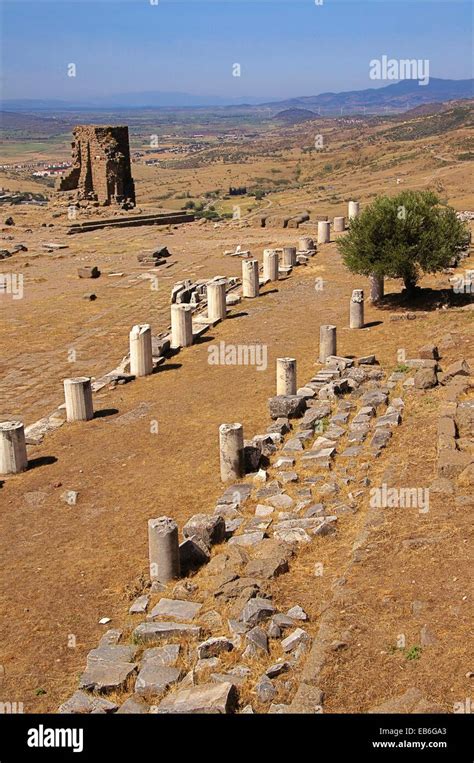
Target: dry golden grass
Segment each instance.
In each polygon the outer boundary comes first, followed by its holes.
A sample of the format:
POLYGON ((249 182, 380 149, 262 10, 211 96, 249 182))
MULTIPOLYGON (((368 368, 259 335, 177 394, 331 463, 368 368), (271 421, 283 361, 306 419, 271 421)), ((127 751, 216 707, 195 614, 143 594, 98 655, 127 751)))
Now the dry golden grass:
MULTIPOLYGON (((366 320, 372 326, 356 333, 348 328, 348 300, 353 287, 368 288, 365 279, 347 275, 333 243, 323 247, 312 261, 256 301, 247 301, 232 311, 241 315, 213 328, 205 340, 184 351, 154 375, 96 395, 95 408, 119 410, 89 423, 66 425, 29 450, 31 460, 51 456, 58 460, 5 480, 0 493, 2 501, 0 547, 4 567, 0 604, 6 614, 1 624, 1 659, 6 675, 1 694, 24 703, 26 712, 53 711, 75 689, 88 652, 104 632, 97 620, 106 615, 128 635, 135 623, 126 613, 132 596, 140 590, 147 567, 146 519, 168 513, 182 525, 193 513, 211 511, 222 489, 218 477, 217 428, 224 421, 243 421, 246 438, 263 431, 268 424, 267 399, 274 392, 274 359, 283 355, 296 356, 301 383, 313 375, 320 323, 337 323, 339 353, 358 355, 375 352, 387 372, 397 365, 397 350, 404 347, 408 357, 416 357, 419 346, 452 332, 457 345, 443 355, 443 365, 463 354, 471 355, 472 312, 436 309, 412 321, 389 322, 389 312, 367 305, 366 320), (207 362, 207 345, 221 340, 232 344, 260 342, 268 345, 268 370, 263 374, 250 367, 210 367, 207 362), (59 498, 68 489, 79 490, 78 504, 71 508, 59 498), (146 403, 146 415, 122 422, 119 417, 146 403), (321 293, 314 290, 315 277, 322 274, 327 286, 321 293), (159 435, 150 434, 151 419, 159 421, 159 435), (67 647, 69 633, 77 637, 76 649, 67 647)), ((44 209, 3 208, 18 224, 1 232, 29 248, 8 261, 25 276, 25 298, 8 304, 5 331, 0 338, 1 414, 22 416, 28 425, 62 401, 62 379, 74 373, 98 376, 114 367, 127 351, 128 333, 133 323, 150 322, 156 331, 169 325, 169 292, 176 279, 240 275, 240 260, 222 257, 222 251, 242 243, 261 259, 262 248, 295 244, 300 231, 196 223, 165 231, 145 227, 65 237, 62 220, 44 209), (135 254, 164 242, 173 254, 169 269, 158 270, 159 291, 133 278, 140 272, 135 254), (98 265, 104 275, 94 281, 77 280, 76 268, 85 262, 98 265), (44 253, 40 244, 51 240, 66 242, 70 247, 55 254, 44 253), (94 291, 99 298, 93 303, 82 300, 85 291, 94 291), (77 349, 76 364, 67 362, 70 348, 77 349), (107 272, 124 272, 123 278, 108 278, 107 272), (43 221, 55 223, 53 228, 41 228, 43 221)), ((450 575, 466 582, 470 573, 463 540, 409 552, 394 551, 401 540, 420 530, 414 517, 392 517, 375 533, 376 548, 364 564, 352 569, 351 587, 358 595, 353 611, 341 612, 341 627, 356 621, 365 639, 335 656, 324 677, 328 711, 365 709, 412 681, 440 702, 465 691, 465 604, 458 602, 460 590, 450 584, 450 575), (416 579, 416 596, 430 601, 440 644, 413 663, 385 651, 398 632, 406 632, 408 643, 415 643, 419 623, 406 618, 416 579), (382 603, 385 590, 397 606, 392 609, 382 603), (458 614, 450 613, 450 606, 460 606, 458 614)), ((298 211, 305 207, 332 215, 347 213, 344 199, 354 197, 366 202, 376 193, 442 184, 449 202, 462 209, 471 207, 468 163, 447 166, 420 155, 403 164, 403 184, 396 186, 396 170, 359 167, 265 198, 261 204, 298 211), (332 184, 336 189, 318 193, 319 184, 332 184), (342 201, 329 201, 335 193, 342 201)), ((343 572, 366 514, 363 505, 357 514, 340 517, 338 535, 316 540, 297 555, 290 572, 271 585, 275 603, 283 610, 298 601, 310 614, 309 632, 316 634, 319 618, 332 596, 331 585, 343 572), (317 579, 312 572, 316 561, 323 562, 325 574, 317 579)), ((194 195, 229 183, 240 185, 278 165, 280 158, 257 157, 247 164, 210 166, 194 171, 136 168, 139 204, 148 195, 189 188, 194 195)), ((434 464, 432 429, 439 393, 429 393, 434 408, 418 408, 418 397, 407 408, 404 424, 375 468, 381 472, 390 461, 426 482, 434 464)), ((466 513, 442 503, 427 520, 454 540, 463 532, 466 513)), ((304 174, 317 176, 327 156, 304 161, 294 148, 288 156, 288 169, 301 160, 304 174)), ((422 285, 447 288, 447 275, 425 278, 422 285)), ((388 146, 367 147, 383 163, 388 146)), ((208 593, 205 575, 201 575, 196 600, 208 593)), ((255 702, 250 683, 242 691, 242 700, 255 702)), ((400 282, 390 281, 386 291, 399 292, 400 282)), ((237 656, 231 652, 222 663, 231 665, 237 656)), ((440 150, 441 137, 426 142, 440 150)), ((300 233, 315 235, 313 224, 300 233)), ((264 667, 255 663, 255 675, 264 667)), ((401 154, 406 145, 393 147, 401 154)))

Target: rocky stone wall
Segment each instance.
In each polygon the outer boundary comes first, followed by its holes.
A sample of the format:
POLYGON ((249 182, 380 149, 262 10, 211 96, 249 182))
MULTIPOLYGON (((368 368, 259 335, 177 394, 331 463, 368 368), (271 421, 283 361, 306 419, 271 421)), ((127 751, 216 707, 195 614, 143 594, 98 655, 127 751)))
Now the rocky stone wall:
POLYGON ((128 126, 107 126, 79 125, 73 129, 72 156, 73 166, 66 175, 58 179, 56 190, 60 192, 75 191, 76 200, 89 199, 104 205, 125 203, 131 206, 135 204, 135 189, 131 171, 128 126))

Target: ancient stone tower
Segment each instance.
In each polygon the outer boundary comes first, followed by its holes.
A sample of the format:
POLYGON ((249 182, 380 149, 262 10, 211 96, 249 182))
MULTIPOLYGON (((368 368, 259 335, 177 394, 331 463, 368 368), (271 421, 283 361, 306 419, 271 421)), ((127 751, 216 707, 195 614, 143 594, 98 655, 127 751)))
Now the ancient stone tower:
POLYGON ((73 129, 72 156, 73 165, 68 173, 57 180, 56 190, 63 192, 75 191, 76 200, 87 199, 97 201, 102 205, 117 204, 135 205, 135 189, 131 171, 128 126, 115 126, 79 125, 73 129))

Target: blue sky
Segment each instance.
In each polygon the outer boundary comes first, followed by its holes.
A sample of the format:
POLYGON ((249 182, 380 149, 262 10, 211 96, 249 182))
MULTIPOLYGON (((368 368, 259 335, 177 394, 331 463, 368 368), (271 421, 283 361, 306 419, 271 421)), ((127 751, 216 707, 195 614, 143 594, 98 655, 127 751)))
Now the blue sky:
POLYGON ((51 98, 72 99, 116 93, 155 90, 188 92, 201 95, 285 97, 373 87, 377 83, 369 79, 369 60, 380 57, 429 59, 431 77, 462 79, 472 76, 472 4, 463 0, 346 0, 324 0, 320 7, 312 0, 212 0, 159 0, 158 5, 151 5, 149 0, 91 0, 51 2, 47 0, 2 0, 2 93, 5 98, 51 98), (67 64, 76 63, 76 78, 67 77, 67 64), (241 64, 241 77, 232 77, 232 64, 241 64))

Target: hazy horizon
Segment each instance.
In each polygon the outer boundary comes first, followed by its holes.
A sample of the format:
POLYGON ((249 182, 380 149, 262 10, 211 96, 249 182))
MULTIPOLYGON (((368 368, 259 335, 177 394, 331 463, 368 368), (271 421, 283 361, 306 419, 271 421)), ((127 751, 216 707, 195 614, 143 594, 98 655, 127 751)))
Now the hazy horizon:
POLYGON ((88 0, 65 2, 6 0, 2 6, 2 99, 54 99, 78 102, 107 96, 147 92, 182 93, 209 98, 271 100, 382 87, 394 83, 369 79, 369 61, 384 56, 429 61, 432 78, 464 80, 471 78, 471 5, 463 0, 417 0, 410 2, 395 0, 352 2, 345 0, 325 0, 321 6, 309 0, 196 1, 160 0, 156 6, 148 0, 88 0), (235 65, 240 65, 239 76, 235 76, 235 65), (68 74, 73 63, 76 76, 68 74))

